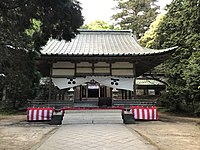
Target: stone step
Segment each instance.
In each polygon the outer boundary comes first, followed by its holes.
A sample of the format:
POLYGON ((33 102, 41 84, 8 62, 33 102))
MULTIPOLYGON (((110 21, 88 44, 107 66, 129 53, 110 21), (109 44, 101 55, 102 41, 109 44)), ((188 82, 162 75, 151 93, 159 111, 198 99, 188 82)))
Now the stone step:
POLYGON ((70 117, 72 118, 68 117, 66 118, 62 119, 68 121, 66 122, 73 120, 120 120, 123 118, 119 117, 111 117, 113 118, 109 117, 111 118, 107 118, 103 117, 105 118, 101 117, 102 118, 96 117, 91 118, 93 117, 81 117, 83 118, 77 117, 70 117))
POLYGON ((64 115, 62 123, 63 125, 68 124, 116 124, 123 123, 122 114, 121 110, 67 110, 64 115))
POLYGON ((62 123, 63 125, 74 124, 95 124, 93 123, 100 124, 122 124, 123 122, 123 120, 122 119, 118 120, 113 120, 105 119, 107 120, 103 119, 99 120, 100 119, 96 120, 90 120, 92 119, 88 120, 72 120, 64 121, 64 119, 62 123))
POLYGON ((93 120, 93 124, 122 124, 123 122, 123 120, 121 119, 119 120, 93 120))
POLYGON ((76 115, 71 116, 73 115, 69 116, 71 115, 66 115, 65 117, 64 115, 64 120, 65 118, 69 120, 70 119, 114 119, 112 120, 117 119, 122 119, 122 116, 118 115, 117 117, 116 115, 110 116, 112 115, 108 116, 98 116, 92 115, 88 116, 90 115, 85 116, 81 115, 78 115, 74 116, 76 115))
POLYGON ((89 110, 85 109, 87 110, 65 110, 65 113, 96 113, 94 112, 99 113, 122 113, 122 110, 116 110, 112 109, 114 110, 110 109, 111 110, 103 109, 98 109, 94 110, 96 109, 89 110))
POLYGON ((65 115, 64 118, 69 118, 67 119, 74 118, 81 118, 79 117, 86 118, 92 118, 90 119, 97 118, 103 119, 106 118, 110 118, 108 119, 112 118, 110 119, 116 119, 120 118, 121 120, 122 116, 120 115, 114 115, 104 116, 107 114, 103 115, 98 115, 100 116, 94 115, 76 115, 72 114, 74 115, 65 115))
POLYGON ((122 124, 123 122, 123 120, 71 120, 67 122, 63 122, 62 124, 64 125, 75 124, 122 124))
POLYGON ((104 115, 109 116, 119 116, 119 114, 117 113, 65 113, 66 116, 106 116, 104 115))

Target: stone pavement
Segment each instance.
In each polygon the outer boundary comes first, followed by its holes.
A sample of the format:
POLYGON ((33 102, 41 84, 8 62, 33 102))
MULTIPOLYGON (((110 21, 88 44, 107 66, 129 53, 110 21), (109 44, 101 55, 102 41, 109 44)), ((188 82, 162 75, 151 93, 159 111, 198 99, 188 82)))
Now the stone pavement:
POLYGON ((37 150, 154 150, 157 149, 146 141, 134 131, 130 131, 124 124, 75 124, 71 125, 63 125, 51 136, 38 147, 37 150))

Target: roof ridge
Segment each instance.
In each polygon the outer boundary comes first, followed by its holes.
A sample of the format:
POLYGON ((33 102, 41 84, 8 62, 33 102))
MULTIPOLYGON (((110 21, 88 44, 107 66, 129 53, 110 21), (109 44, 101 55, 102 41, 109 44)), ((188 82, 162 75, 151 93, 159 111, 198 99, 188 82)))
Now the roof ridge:
POLYGON ((111 29, 105 30, 107 29, 99 30, 85 29, 78 29, 79 32, 121 32, 128 33, 132 33, 132 30, 109 30, 111 29))

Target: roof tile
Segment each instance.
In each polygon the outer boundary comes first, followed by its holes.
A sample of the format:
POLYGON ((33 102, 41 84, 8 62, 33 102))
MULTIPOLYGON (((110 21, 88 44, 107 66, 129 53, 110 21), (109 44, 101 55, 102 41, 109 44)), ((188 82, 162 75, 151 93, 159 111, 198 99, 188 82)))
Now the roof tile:
POLYGON ((64 40, 59 41, 55 39, 51 39, 47 42, 46 46, 43 47, 41 53, 45 55, 110 55, 148 55, 152 54, 165 52, 174 49, 175 47, 167 49, 161 50, 156 50, 144 48, 139 45, 135 37, 132 36, 130 31, 124 30, 101 30, 97 31, 93 30, 80 30, 80 34, 78 34, 75 38, 70 41, 72 42, 67 42, 64 40))

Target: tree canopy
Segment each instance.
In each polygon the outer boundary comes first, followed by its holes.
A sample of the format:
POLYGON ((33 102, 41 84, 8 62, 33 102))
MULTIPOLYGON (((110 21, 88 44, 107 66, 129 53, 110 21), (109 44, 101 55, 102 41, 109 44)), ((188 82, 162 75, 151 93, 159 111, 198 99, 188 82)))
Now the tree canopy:
POLYGON ((160 25, 163 21, 164 17, 164 15, 159 15, 154 22, 151 23, 150 27, 139 40, 139 41, 142 47, 143 46, 149 48, 156 48, 157 46, 153 44, 156 44, 155 40, 154 42, 156 35, 157 37, 157 32, 160 25))
POLYGON ((40 46, 45 44, 46 41, 51 37, 61 39, 69 40, 74 37, 77 32, 76 29, 80 27, 83 23, 83 18, 81 12, 81 8, 78 1, 72 0, 28 0, 30 1, 24 0, 2 0, 0 3, 0 12, 1 16, 0 23, 0 31, 1 29, 0 36, 0 42, 1 46, 10 45, 14 47, 20 47, 24 48, 34 44, 35 48, 39 49, 40 46), (25 32, 26 29, 31 29, 33 24, 32 18, 41 22, 40 29, 38 32, 34 32, 31 40, 25 32))
POLYGON ((99 30, 103 30, 114 29, 114 26, 109 24, 106 22, 102 20, 97 20, 95 21, 94 21, 81 27, 83 29, 99 30))
POLYGON ((139 38, 148 30, 150 25, 155 19, 158 13, 159 5, 158 7, 155 3, 157 0, 116 0, 114 0, 118 2, 118 4, 115 9, 119 11, 119 12, 113 15, 112 17, 116 22, 122 29, 132 29, 133 33, 136 34, 137 38, 139 38))
MULTIPOLYGON (((200 80, 199 76, 200 72, 199 70, 200 66, 200 62, 199 58, 200 54, 200 1, 198 0, 174 0, 167 8, 168 12, 160 23, 158 29, 156 29, 156 33, 152 39, 146 41, 147 46, 153 48, 165 48, 169 47, 178 46, 178 48, 169 60, 160 67, 161 71, 166 73, 169 78, 169 83, 168 92, 166 96, 168 106, 173 106, 177 109, 180 109, 180 105, 186 105, 188 108, 188 104, 192 104, 194 111, 198 111, 198 107, 200 100, 200 91, 198 88, 200 84, 200 80), (152 40, 154 42, 148 42, 152 40)), ((146 40, 142 39, 143 43, 146 40)))
POLYGON ((5 99, 13 101, 25 99, 29 98, 33 98, 34 90, 38 83, 39 78, 39 74, 36 70, 35 59, 38 56, 36 52, 39 52, 41 46, 45 45, 50 37, 60 39, 70 40, 71 38, 75 37, 78 32, 77 30, 83 23, 83 18, 81 12, 81 8, 78 1, 74 0, 1 0, 0 5, 0 73, 4 76, 0 76, 0 95, 4 101, 5 99), (7 92, 7 98, 4 97, 7 92))

